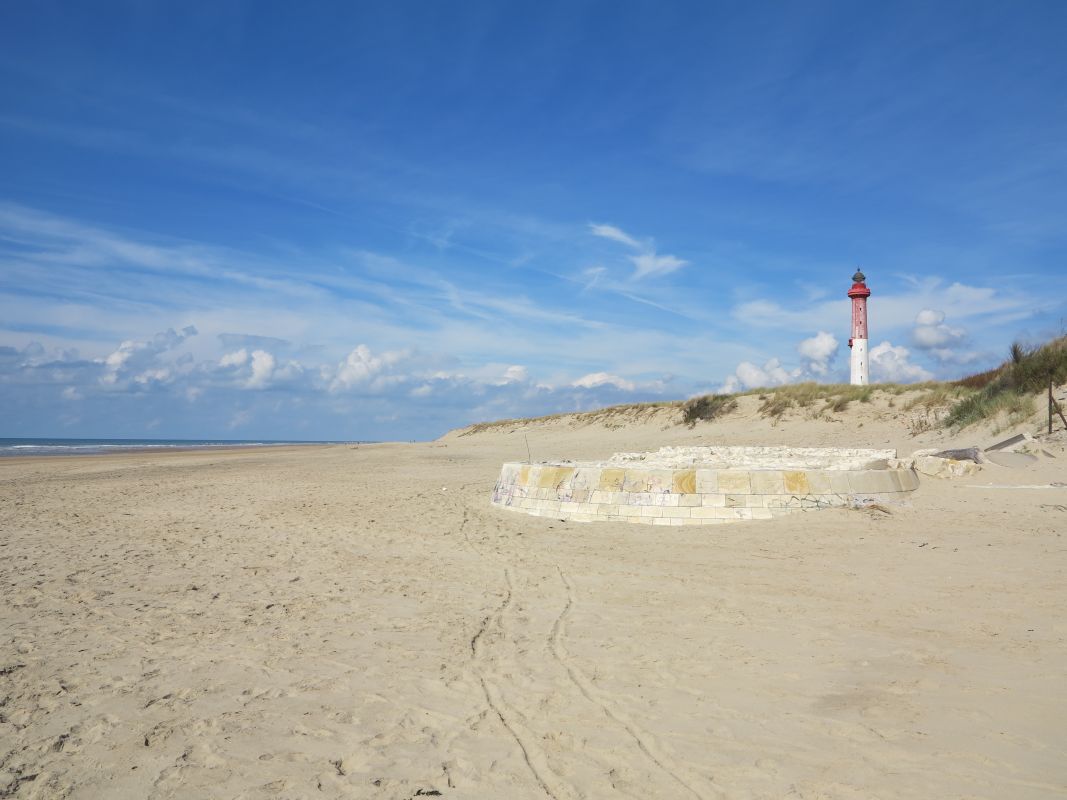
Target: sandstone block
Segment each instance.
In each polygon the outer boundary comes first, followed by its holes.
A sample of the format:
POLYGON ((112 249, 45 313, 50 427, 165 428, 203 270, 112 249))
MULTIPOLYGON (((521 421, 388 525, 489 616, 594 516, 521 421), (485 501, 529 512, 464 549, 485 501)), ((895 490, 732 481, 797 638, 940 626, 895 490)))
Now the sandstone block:
POLYGON ((696 492, 696 472, 693 468, 689 470, 684 470, 674 471, 672 475, 672 492, 678 494, 691 494, 696 492))
POLYGON ((783 473, 776 470, 760 470, 751 472, 751 492, 755 494, 780 494, 785 491, 783 473))
POLYGON ((828 475, 833 493, 846 495, 851 493, 852 489, 846 472, 834 471, 828 471, 828 475))
POLYGON ((718 470, 698 469, 695 471, 696 477, 696 492, 700 494, 705 494, 716 493, 719 491, 718 478, 718 470))
POLYGON ((815 471, 806 471, 810 492, 816 495, 829 494, 833 491, 831 485, 829 474, 825 471, 821 470, 815 471))
POLYGON ((782 475, 785 489, 785 493, 801 495, 807 495, 810 491, 810 487, 808 475, 803 471, 783 471, 782 475))
POLYGON ((605 491, 618 492, 623 490, 625 474, 625 469, 603 469, 600 473, 599 488, 605 491))
POLYGON ((719 470, 717 477, 718 491, 722 493, 747 494, 752 493, 752 486, 749 471, 719 470))
POLYGON ((623 490, 632 493, 647 493, 649 490, 649 473, 644 470, 638 470, 626 469, 623 484, 623 490))

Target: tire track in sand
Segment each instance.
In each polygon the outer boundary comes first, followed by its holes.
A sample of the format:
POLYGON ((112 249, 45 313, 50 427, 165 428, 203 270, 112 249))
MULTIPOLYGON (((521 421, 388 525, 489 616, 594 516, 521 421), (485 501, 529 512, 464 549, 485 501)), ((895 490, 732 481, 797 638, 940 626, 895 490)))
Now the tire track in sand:
MULTIPOLYGON (((625 713, 615 708, 611 704, 576 665, 564 648, 562 640, 566 623, 566 618, 575 602, 574 588, 557 564, 557 570, 566 590, 567 601, 555 622, 550 635, 550 650, 583 696, 602 710, 604 714, 624 729, 640 749, 657 767, 698 800, 707 800, 707 796, 694 785, 700 780, 685 774, 688 770, 661 749, 650 733, 641 730, 625 713)), ((724 797, 724 793, 716 787, 717 797, 724 797)))
POLYGON ((552 770, 544 753, 518 722, 518 715, 503 699, 499 690, 491 679, 491 656, 487 653, 486 634, 496 629, 502 638, 509 638, 504 616, 513 602, 514 586, 510 571, 505 569, 507 591, 504 599, 496 611, 484 620, 481 627, 472 638, 471 645, 474 671, 478 679, 487 703, 516 742, 529 769, 544 792, 554 800, 577 800, 579 794, 552 770))

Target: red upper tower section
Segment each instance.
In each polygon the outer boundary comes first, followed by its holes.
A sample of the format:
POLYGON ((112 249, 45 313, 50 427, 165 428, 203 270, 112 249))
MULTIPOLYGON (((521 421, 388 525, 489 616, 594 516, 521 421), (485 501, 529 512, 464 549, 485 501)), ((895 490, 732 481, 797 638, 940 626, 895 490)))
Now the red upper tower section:
POLYGON ((847 295, 852 299, 852 332, 849 346, 852 347, 852 339, 868 339, 866 299, 872 293, 865 283, 865 276, 861 271, 857 270, 853 277, 854 282, 847 295))

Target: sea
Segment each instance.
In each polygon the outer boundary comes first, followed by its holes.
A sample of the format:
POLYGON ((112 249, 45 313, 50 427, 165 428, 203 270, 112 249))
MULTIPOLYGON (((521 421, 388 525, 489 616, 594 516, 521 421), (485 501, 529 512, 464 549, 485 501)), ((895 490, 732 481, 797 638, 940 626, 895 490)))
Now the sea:
POLYGON ((0 438, 0 457, 54 455, 58 456, 87 455, 121 452, 139 452, 177 450, 205 450, 227 448, 247 448, 304 445, 349 444, 349 442, 323 441, 297 441, 201 439, 85 439, 63 438, 0 438))

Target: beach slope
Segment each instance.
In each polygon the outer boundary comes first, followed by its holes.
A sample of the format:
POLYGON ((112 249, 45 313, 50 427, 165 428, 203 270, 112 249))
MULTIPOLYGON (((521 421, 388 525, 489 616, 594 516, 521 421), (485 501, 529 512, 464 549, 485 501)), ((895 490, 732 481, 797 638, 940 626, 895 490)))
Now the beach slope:
POLYGON ((614 425, 512 425, 420 444, 8 460, 0 466, 0 796, 19 798, 491 798, 784 798, 1050 798, 1067 793, 1067 489, 990 489, 988 485, 1045 486, 1065 479, 1063 450, 1020 469, 990 465, 969 480, 925 481, 907 504, 885 509, 823 511, 765 522, 685 529, 609 523, 577 524, 498 511, 488 504, 501 461, 534 458, 602 458, 615 451, 698 443, 893 446, 906 450, 935 442, 940 434, 917 435, 891 414, 866 422, 761 420, 742 409, 735 421, 690 430, 660 418, 614 425))

